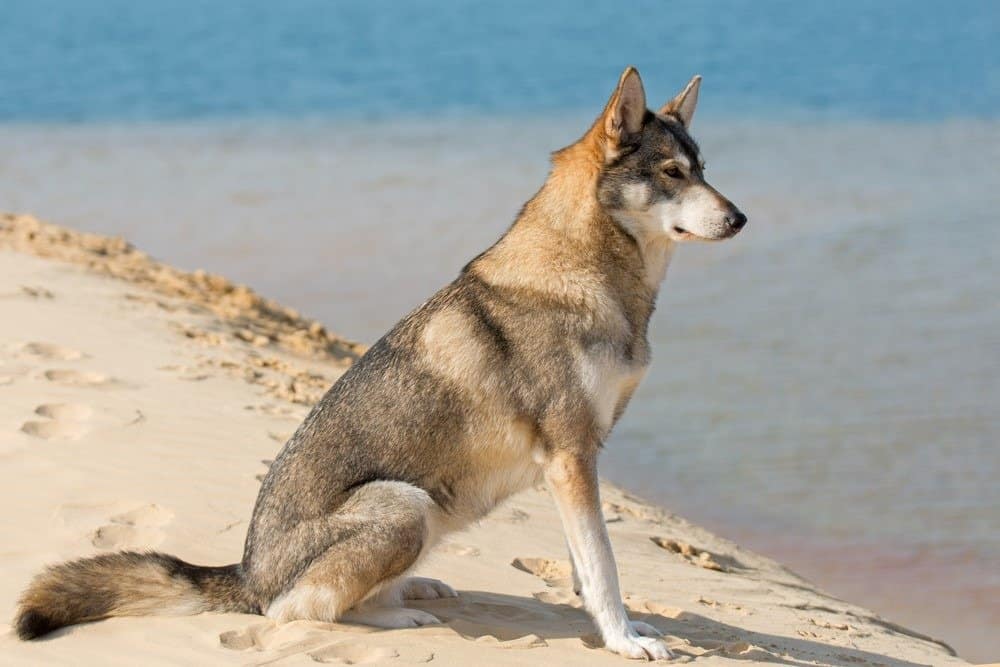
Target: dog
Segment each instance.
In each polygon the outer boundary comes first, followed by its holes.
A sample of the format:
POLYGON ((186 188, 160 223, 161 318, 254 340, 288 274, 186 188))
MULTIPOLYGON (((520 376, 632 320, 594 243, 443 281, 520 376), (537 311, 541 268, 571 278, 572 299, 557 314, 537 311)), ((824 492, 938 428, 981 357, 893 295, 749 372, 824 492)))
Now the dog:
POLYGON ((465 265, 457 278, 397 324, 350 367, 306 417, 278 455, 261 485, 240 564, 202 568, 161 553, 119 552, 53 565, 35 577, 21 598, 14 625, 21 639, 32 639, 67 625, 124 615, 189 614, 211 611, 263 614, 280 622, 298 619, 351 622, 391 629, 438 622, 430 613, 405 606, 405 600, 456 596, 456 591, 438 580, 406 576, 442 536, 480 519, 512 494, 544 482, 558 507, 572 560, 574 585, 609 650, 630 658, 663 659, 671 656, 655 628, 629 619, 620 596, 616 567, 600 505, 597 456, 651 362, 646 330, 671 256, 679 243, 731 238, 746 224, 746 216, 705 181, 703 160, 689 130, 702 80, 696 75, 679 94, 656 112, 649 110, 638 71, 627 67, 600 116, 577 142, 554 153, 548 178, 499 241, 465 265))

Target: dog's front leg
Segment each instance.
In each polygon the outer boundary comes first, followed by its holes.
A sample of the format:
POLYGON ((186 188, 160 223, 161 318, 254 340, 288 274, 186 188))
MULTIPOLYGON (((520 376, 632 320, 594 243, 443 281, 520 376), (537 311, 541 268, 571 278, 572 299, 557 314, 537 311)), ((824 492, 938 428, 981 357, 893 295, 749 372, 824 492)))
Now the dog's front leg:
POLYGON ((573 591, 578 596, 582 596, 582 586, 577 565, 571 548, 567 538, 567 549, 569 553, 572 573, 573 591))
POLYGON ((581 586, 584 605, 594 621, 608 649, 629 658, 646 659, 665 659, 673 656, 661 640, 649 635, 657 632, 650 625, 629 621, 621 598, 617 571, 600 504, 595 454, 556 453, 546 465, 545 477, 561 516, 574 567, 581 586))

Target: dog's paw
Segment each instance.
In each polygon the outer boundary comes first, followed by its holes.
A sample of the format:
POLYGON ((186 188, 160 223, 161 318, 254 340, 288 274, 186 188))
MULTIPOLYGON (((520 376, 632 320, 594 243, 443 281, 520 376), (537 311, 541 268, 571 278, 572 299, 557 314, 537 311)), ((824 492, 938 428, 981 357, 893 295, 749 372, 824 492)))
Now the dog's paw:
POLYGON ((458 597, 457 592, 448 585, 437 579, 421 577, 410 577, 405 580, 402 589, 402 598, 408 600, 425 600, 458 597))
POLYGON ((416 609, 402 607, 388 610, 383 615, 384 627, 400 628, 411 627, 417 627, 426 625, 439 624, 440 620, 435 616, 427 612, 416 609))
POLYGON ((658 629, 651 625, 641 621, 630 621, 630 624, 633 630, 639 635, 643 637, 661 637, 662 633, 658 629))
POLYGON ((339 619, 344 622, 359 624, 388 629, 394 629, 409 628, 441 623, 439 619, 430 613, 417 609, 402 607, 375 607, 351 610, 347 612, 339 619))
MULTIPOLYGON (((605 640, 605 648, 615 653, 631 659, 652 660, 666 660, 672 658, 673 654, 659 638, 644 636, 623 636, 618 638, 605 640)), ((656 630, 645 624, 641 624, 647 628, 656 630)))

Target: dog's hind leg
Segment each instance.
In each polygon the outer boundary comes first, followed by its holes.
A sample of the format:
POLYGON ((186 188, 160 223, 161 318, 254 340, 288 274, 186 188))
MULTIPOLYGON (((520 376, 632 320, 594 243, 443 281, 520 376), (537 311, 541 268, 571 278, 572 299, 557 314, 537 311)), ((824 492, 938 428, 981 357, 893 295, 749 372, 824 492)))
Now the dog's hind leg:
POLYGON ((384 627, 407 627, 438 622, 431 614, 399 606, 407 591, 406 580, 399 578, 413 566, 433 541, 435 504, 425 491, 404 482, 376 481, 359 487, 331 518, 331 529, 339 533, 339 539, 309 565, 293 586, 272 601, 265 615, 279 620, 310 619, 328 621, 340 620, 384 627))
POLYGON ((452 597, 458 597, 457 592, 449 585, 439 580, 425 577, 406 577, 400 581, 401 595, 403 600, 421 600, 436 599, 452 597))
POLYGON ((343 614, 339 619, 343 621, 385 628, 403 628, 438 623, 439 619, 424 611, 405 607, 405 600, 424 600, 457 597, 457 592, 440 580, 423 577, 407 577, 403 576, 381 586, 379 590, 343 614))
POLYGON ((365 599, 365 604, 376 606, 402 606, 406 600, 427 600, 454 597, 458 597, 457 593, 451 586, 437 579, 425 577, 412 577, 404 576, 390 582, 385 582, 378 591, 371 594, 365 599))
POLYGON ((405 600, 421 600, 457 597, 457 593, 448 585, 436 579, 421 577, 404 577, 385 583, 375 592, 351 609, 343 613, 339 620, 347 622, 386 628, 399 628, 420 626, 440 622, 432 614, 405 606, 405 600))

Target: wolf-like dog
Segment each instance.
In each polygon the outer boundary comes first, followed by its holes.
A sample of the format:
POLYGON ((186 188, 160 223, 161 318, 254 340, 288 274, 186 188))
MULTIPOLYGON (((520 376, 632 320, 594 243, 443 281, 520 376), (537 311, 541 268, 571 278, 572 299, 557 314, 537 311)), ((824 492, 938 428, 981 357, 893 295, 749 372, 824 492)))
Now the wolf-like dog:
POLYGON ((655 112, 648 109, 639 73, 629 66, 597 120, 576 143, 554 153, 548 178, 500 240, 466 265, 458 277, 391 329, 332 386, 278 454, 259 491, 240 564, 200 567, 160 553, 120 552, 50 566, 33 580, 21 598, 14 625, 20 638, 31 639, 71 624, 124 615, 185 614, 213 611, 263 614, 277 620, 312 619, 397 628, 438 622, 430 613, 405 606, 405 600, 456 596, 442 581, 406 576, 442 536, 482 517, 514 493, 544 481, 553 496, 562 520, 573 566, 575 587, 609 650, 631 658, 660 659, 671 656, 654 627, 629 620, 621 599, 615 562, 600 506, 597 455, 651 362, 647 328, 668 263, 678 242, 732 238, 746 223, 746 216, 705 181, 703 157, 688 131, 697 101, 701 77, 694 77, 678 95, 655 112))

